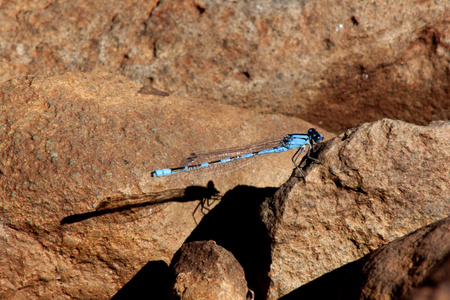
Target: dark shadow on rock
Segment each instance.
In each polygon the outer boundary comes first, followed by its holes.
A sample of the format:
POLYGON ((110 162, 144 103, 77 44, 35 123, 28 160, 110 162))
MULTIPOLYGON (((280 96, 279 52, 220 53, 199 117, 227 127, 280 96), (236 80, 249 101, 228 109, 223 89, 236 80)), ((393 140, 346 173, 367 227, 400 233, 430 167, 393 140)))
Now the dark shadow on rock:
POLYGON ((95 211, 71 215, 63 218, 60 222, 61 225, 80 222, 90 218, 96 217, 107 214, 118 213, 130 210, 142 208, 161 204, 169 202, 185 202, 201 200, 199 204, 203 209, 205 202, 213 201, 218 197, 219 192, 215 187, 213 182, 209 181, 206 187, 202 186, 189 186, 184 189, 174 189, 157 192, 151 192, 124 196, 112 197, 107 197, 107 201, 103 201, 95 211))
POLYGON ((164 261, 151 261, 146 264, 137 274, 114 295, 111 299, 115 300, 136 299, 168 299, 169 295, 169 283, 171 282, 169 269, 167 265, 164 261))
POLYGON ((205 240, 213 240, 219 245, 232 252, 241 265, 244 269, 249 288, 255 292, 255 299, 264 299, 267 293, 269 284, 269 279, 267 275, 270 267, 271 261, 270 251, 271 247, 271 242, 265 226, 261 220, 260 213, 260 206, 266 197, 271 197, 279 188, 258 188, 247 186, 238 186, 224 195, 220 203, 205 216, 197 227, 187 239, 184 243, 205 240))
POLYGON ((361 288, 366 280, 366 276, 363 272, 363 267, 366 262, 369 255, 366 256, 332 271, 298 288, 290 293, 278 299, 281 300, 307 299, 326 300, 330 299, 355 300, 360 299, 361 288))

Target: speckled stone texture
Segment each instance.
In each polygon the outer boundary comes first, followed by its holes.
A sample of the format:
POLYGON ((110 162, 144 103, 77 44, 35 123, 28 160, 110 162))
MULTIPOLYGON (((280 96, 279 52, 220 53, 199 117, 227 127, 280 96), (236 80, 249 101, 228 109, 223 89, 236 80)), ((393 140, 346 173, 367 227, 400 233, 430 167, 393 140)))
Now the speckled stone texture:
POLYGON ((4 1, 0 7, 0 82, 22 75, 76 71, 104 70, 121 74, 141 84, 150 84, 157 88, 179 95, 254 109, 259 112, 281 113, 300 117, 337 133, 366 121, 372 121, 385 117, 426 125, 431 120, 445 119, 449 117, 449 81, 447 73, 450 55, 449 24, 449 5, 447 0, 427 1, 404 0, 400 1, 356 1, 352 0, 292 1, 141 1, 42 1, 4 1))

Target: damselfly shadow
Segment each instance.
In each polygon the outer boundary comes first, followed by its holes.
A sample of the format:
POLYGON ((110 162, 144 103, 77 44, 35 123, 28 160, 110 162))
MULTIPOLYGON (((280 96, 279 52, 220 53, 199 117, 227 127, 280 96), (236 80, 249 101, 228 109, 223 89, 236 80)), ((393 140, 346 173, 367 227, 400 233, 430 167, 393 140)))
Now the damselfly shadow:
POLYGON ((203 214, 205 214, 210 210, 210 206, 217 200, 221 198, 220 193, 215 187, 213 182, 209 181, 206 187, 202 186, 189 186, 184 189, 172 189, 159 192, 152 192, 121 196, 107 197, 106 200, 101 202, 95 211, 71 215, 64 218, 60 221, 61 225, 74 223, 95 217, 104 215, 129 211, 171 202, 186 202, 199 200, 199 203, 192 213, 192 215, 196 223, 195 214, 200 207, 203 214))

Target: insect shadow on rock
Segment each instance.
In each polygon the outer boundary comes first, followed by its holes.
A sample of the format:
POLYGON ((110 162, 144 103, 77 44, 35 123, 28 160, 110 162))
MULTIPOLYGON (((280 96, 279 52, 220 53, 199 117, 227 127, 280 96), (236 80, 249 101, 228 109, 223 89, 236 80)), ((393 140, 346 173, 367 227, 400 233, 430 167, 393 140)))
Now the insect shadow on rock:
POLYGON ((118 213, 127 211, 170 202, 187 202, 200 200, 199 204, 197 205, 192 214, 193 218, 196 223, 195 214, 200 207, 203 214, 205 214, 210 210, 209 207, 217 200, 221 198, 220 193, 215 187, 213 181, 209 181, 206 187, 202 186, 189 186, 184 189, 172 189, 159 192, 152 192, 120 196, 107 197, 106 200, 101 202, 95 211, 71 215, 64 218, 60 221, 60 225, 76 223, 91 218, 114 213, 118 213))

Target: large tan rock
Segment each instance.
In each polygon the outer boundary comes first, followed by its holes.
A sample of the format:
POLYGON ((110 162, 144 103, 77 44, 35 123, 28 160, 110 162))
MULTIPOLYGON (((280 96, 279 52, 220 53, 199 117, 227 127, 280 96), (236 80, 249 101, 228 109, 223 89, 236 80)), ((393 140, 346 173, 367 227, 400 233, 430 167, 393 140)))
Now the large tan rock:
POLYGON ((100 69, 122 74, 135 81, 180 95, 255 109, 256 111, 273 112, 299 116, 316 124, 324 124, 329 131, 339 132, 366 121, 387 117, 424 124, 432 120, 449 118, 448 71, 450 53, 448 0, 426 1, 404 0, 400 1, 364 2, 352 0, 292 1, 150 1, 134 0, 101 2, 79 1, 7 1, 0 6, 0 82, 22 75, 74 71, 90 71, 100 69))
POLYGON ((275 195, 263 204, 263 219, 272 237, 269 299, 275 299, 304 284, 338 267, 355 260, 393 240, 447 216, 450 214, 450 195, 449 191, 450 175, 450 122, 437 122, 425 127, 387 119, 371 123, 367 123, 350 130, 324 144, 318 157, 320 163, 312 162, 306 170, 304 178, 292 177, 275 195))
POLYGON ((257 115, 252 111, 188 99, 149 89, 139 92, 142 86, 123 77, 105 73, 68 73, 50 77, 22 77, 3 83, 0 88, 0 205, 1 250, 3 259, 0 264, 0 295, 9 291, 18 291, 29 298, 51 295, 61 298, 109 298, 150 261, 163 261, 167 263, 202 217, 199 209, 193 219, 193 212, 206 193, 217 190, 223 193, 241 183, 259 186, 278 186, 288 179, 293 167, 291 160, 292 152, 269 155, 233 173, 221 172, 197 172, 160 178, 150 177, 154 169, 175 166, 192 151, 204 151, 239 146, 285 135, 290 132, 306 132, 311 125, 299 119, 273 115, 257 115), (146 203, 131 198, 122 202, 116 198, 147 192, 146 203))

